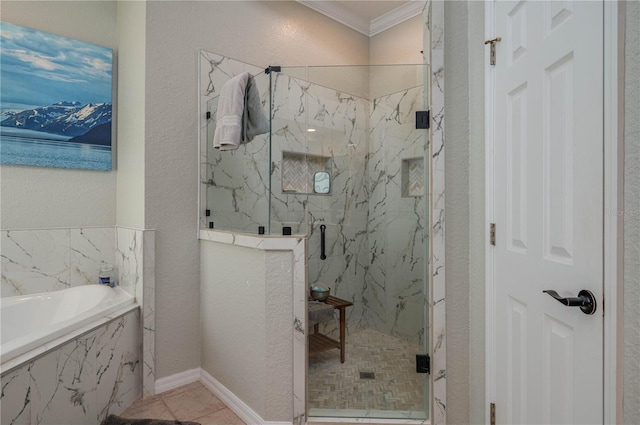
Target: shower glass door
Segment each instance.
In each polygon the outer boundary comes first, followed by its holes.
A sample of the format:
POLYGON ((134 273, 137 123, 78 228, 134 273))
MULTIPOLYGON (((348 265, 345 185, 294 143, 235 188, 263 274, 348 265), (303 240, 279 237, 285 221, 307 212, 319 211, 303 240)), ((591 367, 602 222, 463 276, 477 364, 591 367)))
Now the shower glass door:
POLYGON ((332 303, 311 308, 325 311, 308 319, 318 323, 306 330, 309 338, 307 385, 308 416, 427 419, 428 375, 416 373, 416 355, 427 355, 427 324, 428 180, 428 129, 416 129, 416 112, 426 110, 428 102, 424 84, 426 73, 425 65, 386 65, 381 66, 283 67, 280 73, 271 73, 271 234, 278 234, 287 227, 294 234, 307 234, 307 277, 309 285, 331 288, 332 303), (345 334, 341 339, 340 303, 349 304, 343 307, 345 334), (344 363, 339 347, 344 342, 344 363))
POLYGON ((200 156, 200 217, 199 228, 206 229, 228 230, 239 232, 257 234, 261 232, 268 233, 269 223, 269 210, 270 136, 269 132, 257 136, 249 143, 242 143, 237 150, 220 151, 213 146, 218 114, 218 102, 222 87, 233 77, 248 71, 259 93, 265 118, 269 116, 270 96, 270 79, 263 68, 203 50, 200 54, 200 156))

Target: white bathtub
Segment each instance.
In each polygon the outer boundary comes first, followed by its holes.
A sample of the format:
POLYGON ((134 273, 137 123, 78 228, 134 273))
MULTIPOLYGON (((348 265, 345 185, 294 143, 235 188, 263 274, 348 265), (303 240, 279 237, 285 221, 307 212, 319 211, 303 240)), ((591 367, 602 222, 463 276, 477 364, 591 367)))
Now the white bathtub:
POLYGON ((22 296, 8 297, 0 299, 1 344, 0 349, 0 363, 3 363, 110 314, 134 304, 134 298, 120 287, 113 288, 96 284, 79 286, 57 291, 22 296))

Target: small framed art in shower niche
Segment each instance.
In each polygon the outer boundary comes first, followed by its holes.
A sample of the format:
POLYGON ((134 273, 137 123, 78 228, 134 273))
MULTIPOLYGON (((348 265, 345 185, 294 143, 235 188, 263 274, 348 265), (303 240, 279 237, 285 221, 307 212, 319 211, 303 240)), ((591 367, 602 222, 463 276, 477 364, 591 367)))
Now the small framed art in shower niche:
POLYGON ((289 193, 312 194, 329 194, 330 190, 331 168, 331 157, 296 152, 282 151, 282 193, 289 193))

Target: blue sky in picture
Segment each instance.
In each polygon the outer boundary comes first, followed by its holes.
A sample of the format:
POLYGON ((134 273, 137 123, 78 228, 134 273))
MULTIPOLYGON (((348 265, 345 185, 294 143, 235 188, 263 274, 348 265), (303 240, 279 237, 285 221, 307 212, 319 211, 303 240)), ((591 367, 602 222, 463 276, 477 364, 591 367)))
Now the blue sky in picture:
POLYGON ((112 88, 112 50, 107 48, 19 26, 0 21, 0 87, 0 112, 8 110, 22 110, 40 106, 50 105, 62 101, 78 101, 83 104, 92 103, 111 102, 112 88))

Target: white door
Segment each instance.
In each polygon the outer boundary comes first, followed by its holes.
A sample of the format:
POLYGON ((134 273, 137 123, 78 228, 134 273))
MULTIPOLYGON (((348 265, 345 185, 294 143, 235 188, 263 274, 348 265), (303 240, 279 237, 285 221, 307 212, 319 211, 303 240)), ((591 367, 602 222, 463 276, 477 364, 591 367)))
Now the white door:
POLYGON ((495 72, 493 118, 495 125, 493 215, 496 226, 496 244, 493 249, 493 322, 496 420, 500 424, 586 424, 603 422, 603 20, 603 2, 540 1, 498 2, 492 4, 495 11, 495 36, 503 38, 496 46, 496 63, 489 72, 495 72), (565 306, 542 290, 555 290, 562 297, 577 297, 582 289, 593 292, 597 303, 596 313, 588 316, 578 307, 565 306))

